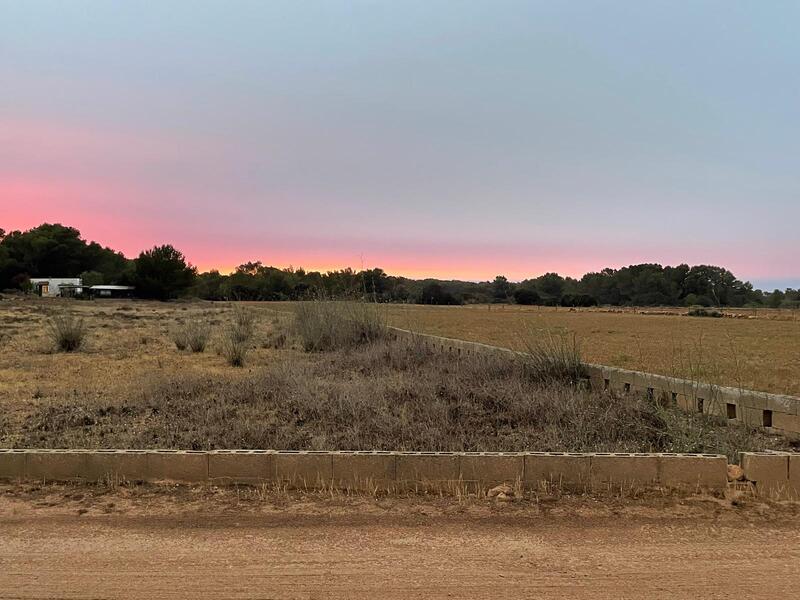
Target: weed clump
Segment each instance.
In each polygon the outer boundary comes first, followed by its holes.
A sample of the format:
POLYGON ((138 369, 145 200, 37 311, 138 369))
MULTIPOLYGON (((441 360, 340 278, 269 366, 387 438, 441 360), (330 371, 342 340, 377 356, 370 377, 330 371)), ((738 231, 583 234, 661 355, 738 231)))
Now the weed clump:
POLYGON ((305 350, 309 352, 328 351, 355 347, 387 338, 388 332, 385 316, 378 305, 361 302, 315 300, 297 303, 294 308, 293 331, 299 338, 305 350))
POLYGON ((242 307, 235 306, 232 312, 232 318, 224 330, 219 349, 220 354, 224 357, 229 365, 235 367, 243 367, 249 350, 249 344, 254 334, 255 326, 255 317, 252 311, 242 307))
POLYGON ((253 337, 255 329, 255 314, 250 310, 241 306, 235 305, 232 312, 233 319, 229 331, 229 336, 237 341, 243 343, 248 341, 253 337))
POLYGON ((547 383, 558 382, 574 384, 581 380, 585 375, 582 363, 582 358, 579 344, 575 336, 557 335, 547 331, 545 335, 539 335, 530 329, 522 338, 523 350, 523 360, 526 372, 534 380, 547 383))
POLYGON ((177 349, 181 351, 188 349, 195 353, 204 353, 211 335, 211 328, 206 322, 191 322, 175 329, 171 334, 171 338, 177 349))
POLYGON ((51 316, 48 321, 48 332, 56 351, 61 352, 74 352, 80 350, 84 343, 86 335, 86 327, 83 319, 75 316, 72 312, 65 311, 51 316))
POLYGON ((220 352, 230 366, 237 367, 244 367, 246 357, 248 350, 247 343, 236 338, 234 332, 229 328, 223 338, 220 345, 220 352))

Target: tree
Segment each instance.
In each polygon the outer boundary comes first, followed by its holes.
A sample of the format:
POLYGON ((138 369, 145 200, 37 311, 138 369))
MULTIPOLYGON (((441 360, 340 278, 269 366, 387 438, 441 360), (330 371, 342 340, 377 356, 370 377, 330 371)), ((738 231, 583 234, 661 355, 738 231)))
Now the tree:
POLYGON ((445 291, 441 284, 434 281, 432 281, 425 284, 417 300, 417 302, 421 304, 442 305, 454 305, 459 304, 459 301, 454 297, 452 293, 445 291))
POLYGON ((96 271, 84 271, 80 276, 83 286, 90 287, 96 285, 101 285, 104 283, 104 279, 103 274, 96 271))
POLYGON ((505 302, 507 301, 511 291, 511 285, 505 276, 497 275, 492 284, 492 294, 495 302, 505 302))
POLYGON ((538 291, 542 296, 558 301, 561 297, 564 291, 565 281, 561 276, 556 273, 547 273, 535 279, 535 284, 538 291))
POLYGON ((141 253, 135 261, 135 282, 137 296, 162 300, 176 298, 192 286, 196 275, 196 269, 187 263, 183 254, 170 245, 162 245, 141 253))
POLYGON ((57 224, 44 224, 24 232, 16 231, 0 236, 0 288, 5 288, 19 280, 16 276, 23 275, 37 277, 77 277, 81 272, 94 271, 102 274, 104 281, 110 283, 124 283, 133 263, 121 254, 94 242, 88 243, 83 239, 77 229, 57 224))
POLYGON ((514 291, 513 296, 517 304, 524 305, 532 305, 536 304, 540 301, 540 297, 535 289, 522 287, 519 287, 514 291))

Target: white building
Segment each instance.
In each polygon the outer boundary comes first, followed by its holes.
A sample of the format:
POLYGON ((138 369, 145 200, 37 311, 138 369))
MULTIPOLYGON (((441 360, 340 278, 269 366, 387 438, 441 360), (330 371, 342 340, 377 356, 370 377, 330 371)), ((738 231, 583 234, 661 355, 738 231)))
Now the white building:
POLYGON ((30 282, 32 287, 33 292, 42 297, 55 297, 68 294, 62 294, 68 289, 69 295, 82 294, 82 278, 31 278, 30 282))

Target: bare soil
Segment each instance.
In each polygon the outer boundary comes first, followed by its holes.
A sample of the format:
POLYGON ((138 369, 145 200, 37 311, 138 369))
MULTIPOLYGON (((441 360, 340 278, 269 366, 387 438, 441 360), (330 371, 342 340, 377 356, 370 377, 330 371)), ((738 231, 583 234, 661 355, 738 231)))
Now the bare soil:
POLYGON ((367 498, 182 487, 99 488, 86 486, 0 486, 0 598, 240 598, 427 598, 794 598, 800 557, 800 510, 793 504, 737 503, 709 497, 617 499, 573 497, 507 504, 443 498, 367 498))

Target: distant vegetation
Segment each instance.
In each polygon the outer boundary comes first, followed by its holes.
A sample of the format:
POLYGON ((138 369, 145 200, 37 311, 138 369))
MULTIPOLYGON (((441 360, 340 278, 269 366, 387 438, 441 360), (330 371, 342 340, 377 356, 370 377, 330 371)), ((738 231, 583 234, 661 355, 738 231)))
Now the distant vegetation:
POLYGON ((82 239, 78 230, 60 225, 45 224, 28 231, 6 233, 0 229, 0 289, 27 289, 31 277, 83 277, 85 284, 123 284, 136 286, 138 296, 165 300, 185 296, 214 300, 291 300, 321 298, 361 298, 376 302, 395 302, 443 305, 478 303, 509 303, 575 307, 599 305, 626 306, 666 306, 739 307, 743 306, 800 307, 800 290, 764 292, 738 279, 726 268, 707 265, 662 266, 657 264, 642 264, 585 274, 580 280, 549 273, 514 284, 501 275, 488 282, 445 281, 432 279, 418 280, 388 275, 380 268, 357 271, 348 268, 324 273, 291 268, 281 269, 254 262, 243 263, 230 276, 214 271, 198 274, 181 253, 170 245, 159 246, 141 253, 136 259, 128 259, 119 252, 82 239))

